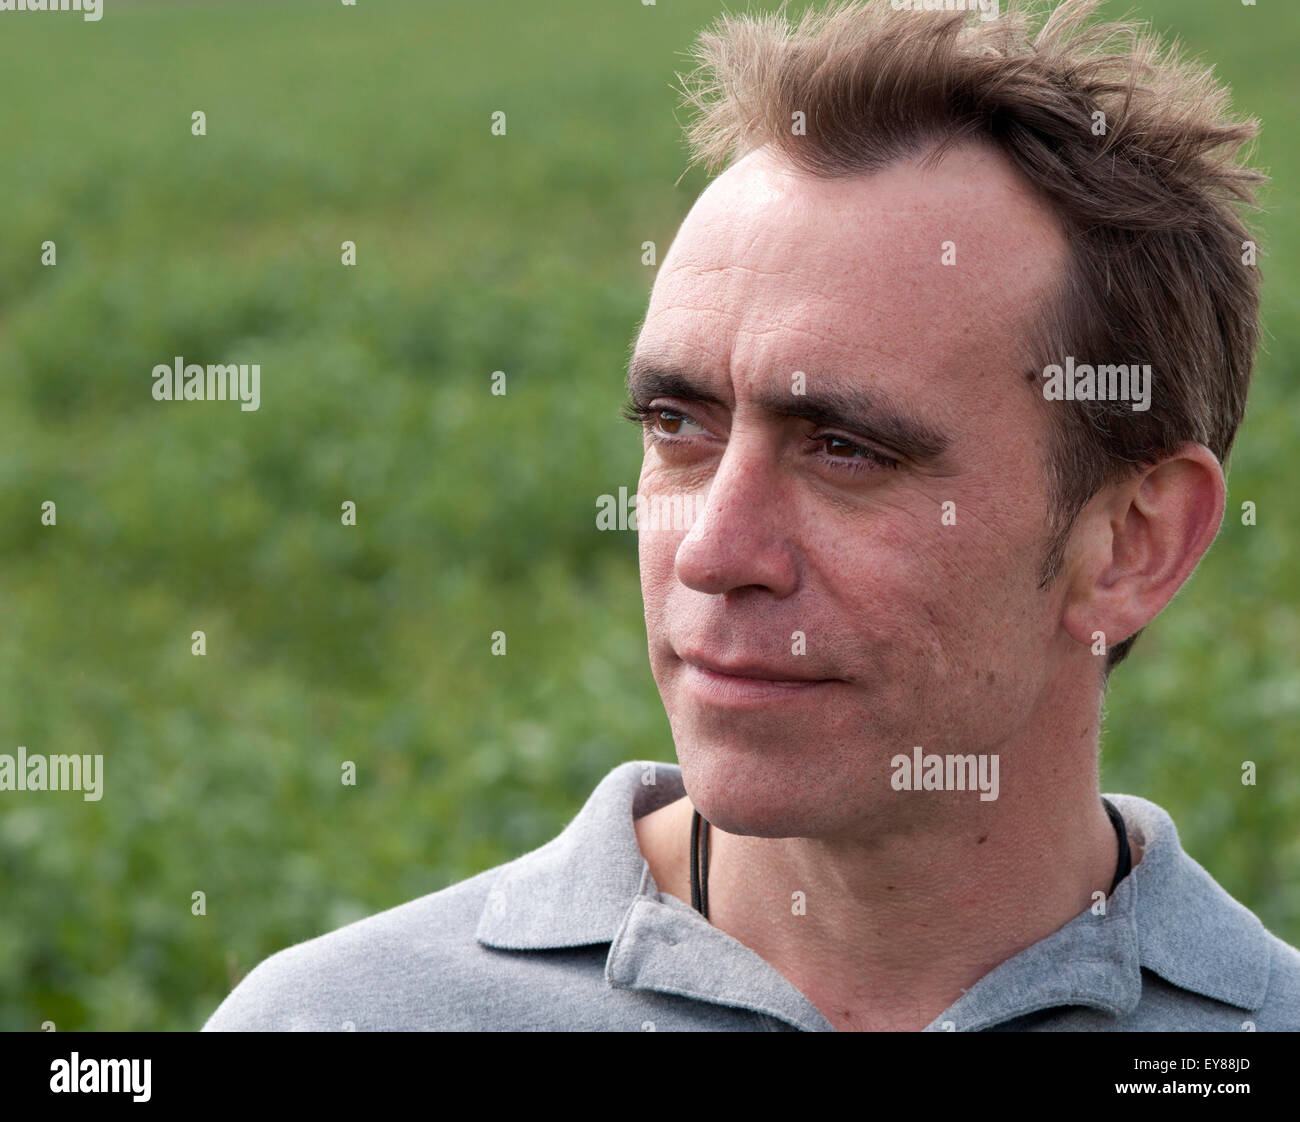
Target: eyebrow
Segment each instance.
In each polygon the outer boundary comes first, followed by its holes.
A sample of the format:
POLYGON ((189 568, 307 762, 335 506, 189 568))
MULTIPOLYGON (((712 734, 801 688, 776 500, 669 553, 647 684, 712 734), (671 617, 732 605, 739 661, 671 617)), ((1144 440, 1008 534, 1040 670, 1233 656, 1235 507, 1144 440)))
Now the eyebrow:
MULTIPOLYGON (((950 437, 907 415, 891 404, 880 391, 855 390, 851 391, 828 387, 802 394, 761 392, 755 396, 755 403, 769 415, 805 420, 821 426, 841 429, 877 440, 918 464, 938 461, 952 444, 950 437)), ((709 390, 687 371, 635 355, 629 363, 626 382, 629 395, 639 403, 662 396, 726 407, 728 403, 709 390)), ((810 386, 817 383, 819 377, 810 374, 807 381, 810 386)))

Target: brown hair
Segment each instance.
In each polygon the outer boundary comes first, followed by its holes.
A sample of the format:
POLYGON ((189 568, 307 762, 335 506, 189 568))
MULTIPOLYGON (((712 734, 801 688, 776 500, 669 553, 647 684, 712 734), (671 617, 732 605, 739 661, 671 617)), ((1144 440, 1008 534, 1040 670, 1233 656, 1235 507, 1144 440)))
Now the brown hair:
MULTIPOLYGON (((1045 588, 1056 578, 1077 513, 1101 487, 1191 441, 1205 445, 1224 463, 1243 415, 1258 335, 1259 273, 1243 262, 1251 235, 1233 204, 1251 202, 1265 175, 1237 163, 1239 149, 1258 132, 1257 122, 1228 117, 1228 96, 1209 70, 1191 66, 1135 23, 1089 24, 1100 0, 1064 0, 1042 20, 1016 0, 1003 0, 998 18, 983 20, 970 0, 970 12, 895 11, 888 0, 844 0, 789 23, 785 0, 774 14, 725 15, 699 37, 692 53, 697 68, 679 81, 694 118, 686 131, 692 161, 715 171, 766 143, 800 171, 827 178, 869 173, 905 156, 976 138, 997 146, 1049 202, 1070 239, 1071 262, 1057 292, 1049 293, 1041 330, 1029 340, 1042 368, 1071 354, 1080 362, 1151 364, 1150 410, 1136 412, 1127 401, 1056 402, 1050 411, 1055 432, 1046 466, 1052 513, 1040 579, 1045 588), (795 112, 803 112, 804 132, 792 129, 795 112)), ((1125 657, 1141 631, 1108 648, 1106 674, 1125 657)))

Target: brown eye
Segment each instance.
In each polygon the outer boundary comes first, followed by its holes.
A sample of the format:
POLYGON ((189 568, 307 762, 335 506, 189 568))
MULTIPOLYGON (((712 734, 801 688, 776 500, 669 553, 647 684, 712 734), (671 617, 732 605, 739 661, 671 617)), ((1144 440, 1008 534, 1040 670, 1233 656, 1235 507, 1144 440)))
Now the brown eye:
POLYGON ((685 419, 682 415, 663 410, 658 411, 659 423, 659 427, 666 433, 675 435, 680 432, 682 424, 685 419))
POLYGON ((824 434, 812 436, 813 445, 819 448, 826 457, 847 462, 840 465, 840 470, 873 470, 877 468, 897 469, 900 463, 868 446, 856 443, 835 434, 824 434))
POLYGON ((703 426, 697 421, 685 414, 666 409, 654 409, 651 415, 657 419, 653 431, 665 436, 678 436, 696 434, 704 432, 703 426))

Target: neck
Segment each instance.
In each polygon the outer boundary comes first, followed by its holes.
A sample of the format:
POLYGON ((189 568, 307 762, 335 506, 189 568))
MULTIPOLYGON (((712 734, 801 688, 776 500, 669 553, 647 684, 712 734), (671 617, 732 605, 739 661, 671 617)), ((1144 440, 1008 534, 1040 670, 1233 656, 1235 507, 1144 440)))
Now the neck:
MULTIPOLYGON (((1095 891, 1108 895, 1118 859, 1117 838, 1099 797, 1095 752, 1064 751, 1059 743, 1035 752, 1019 743, 1002 749, 1003 785, 998 800, 981 804, 972 792, 889 792, 896 798, 912 800, 906 817, 886 807, 867 824, 834 836, 767 838, 711 830, 709 882, 709 922, 755 951, 801 990, 837 1029, 921 1029, 995 966, 1060 928, 1093 904, 1095 891), (1071 772, 1065 761, 1085 757, 1071 772)), ((636 822, 638 838, 659 889, 689 902, 689 839, 693 804, 686 797, 636 822)))

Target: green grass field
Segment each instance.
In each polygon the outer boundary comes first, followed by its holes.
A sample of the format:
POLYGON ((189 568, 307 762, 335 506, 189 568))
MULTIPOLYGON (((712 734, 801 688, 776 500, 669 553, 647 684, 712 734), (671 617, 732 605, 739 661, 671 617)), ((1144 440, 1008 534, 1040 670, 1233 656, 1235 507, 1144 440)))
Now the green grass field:
MULTIPOLYGON (((615 762, 675 755, 645 655, 634 535, 595 532, 595 497, 636 483, 640 441, 618 415, 626 350, 653 280, 639 247, 652 239, 662 254, 705 177, 687 174, 671 82, 696 31, 723 9, 718 0, 632 0, 177 3, 108 1, 102 23, 42 14, 0 15, 0 524, 6 528, 0 591, 0 752, 104 754, 105 797, 0 793, 0 1029, 197 1029, 235 981, 269 953, 522 854, 556 834, 615 762), (261 364, 261 409, 153 402, 149 370, 172 357, 261 364), (489 135, 492 111, 508 113, 507 136, 489 135), (339 264, 343 240, 357 243, 357 268, 339 264), (490 656, 495 630, 508 634, 508 658, 490 656), (507 396, 488 392, 494 370, 507 372, 507 396), (357 527, 340 525, 343 501, 357 503, 357 527), (57 502, 57 526, 40 525, 43 501, 57 502), (207 113, 207 136, 191 135, 192 111, 207 113), (343 761, 357 764, 357 787, 340 784, 343 761), (44 241, 57 243, 57 266, 40 264, 44 241), (206 632, 206 656, 190 654, 193 631, 206 632)), ((1276 177, 1263 214, 1267 344, 1231 467, 1228 520, 1204 565, 1113 678, 1103 750, 1103 789, 1145 795, 1173 813, 1188 851, 1281 937, 1300 944, 1300 623, 1295 559, 1300 496, 1286 469, 1300 411, 1297 23, 1281 0, 1163 0, 1132 5, 1209 60, 1235 88, 1237 108, 1265 120, 1257 161, 1276 177), (1258 526, 1239 524, 1243 500, 1258 504, 1258 526), (1258 764, 1258 786, 1239 782, 1244 759, 1258 764)))

